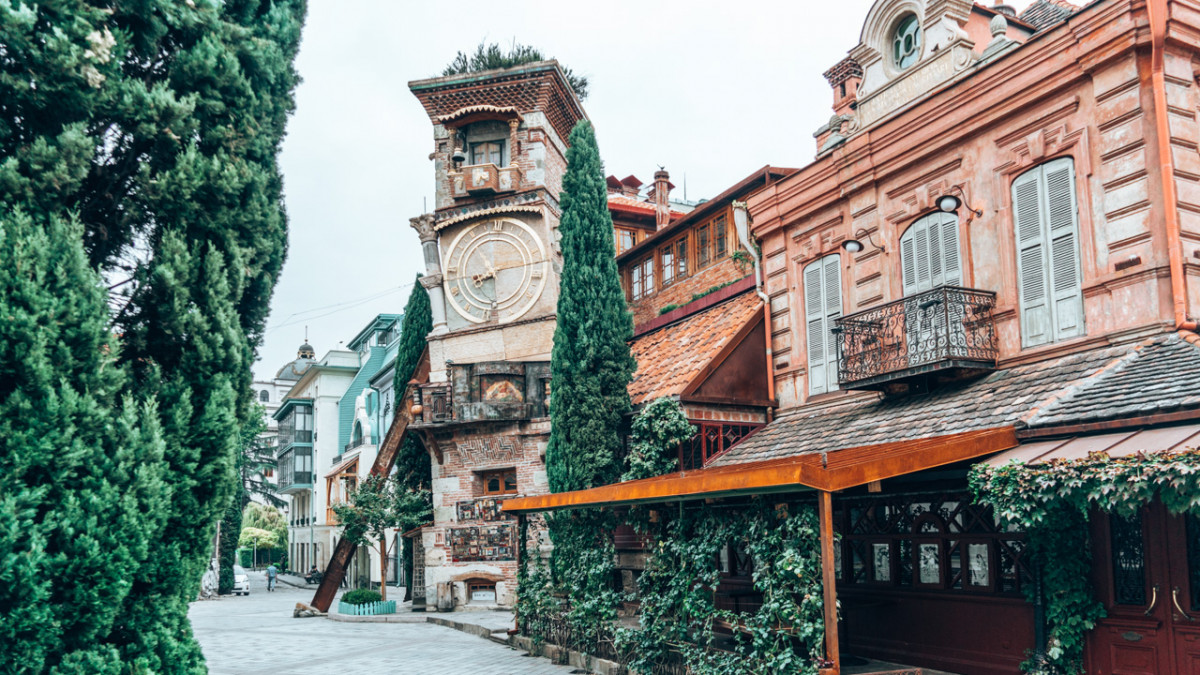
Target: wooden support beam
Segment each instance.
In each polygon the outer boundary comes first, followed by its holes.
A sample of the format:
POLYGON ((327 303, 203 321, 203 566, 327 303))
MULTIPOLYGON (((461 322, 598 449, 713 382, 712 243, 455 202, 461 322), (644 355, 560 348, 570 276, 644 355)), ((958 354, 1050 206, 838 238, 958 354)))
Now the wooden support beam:
MULTIPOLYGON (((392 423, 386 435, 370 472, 372 476, 389 476, 393 467, 404 435, 413 419, 411 407, 405 403, 410 399, 414 385, 410 383, 401 397, 397 399, 396 412, 392 423)), ((345 571, 356 548, 344 537, 339 540, 312 601, 311 605, 322 612, 327 612, 345 575, 345 571)), ((427 381, 430 368, 428 347, 426 347, 411 380, 418 382, 427 381)))
POLYGON ((819 670, 820 675, 839 675, 840 671, 839 638, 838 634, 837 615, 836 571, 834 565, 834 535, 833 531, 831 493, 827 491, 820 491, 818 501, 821 551, 826 660, 830 665, 819 670))

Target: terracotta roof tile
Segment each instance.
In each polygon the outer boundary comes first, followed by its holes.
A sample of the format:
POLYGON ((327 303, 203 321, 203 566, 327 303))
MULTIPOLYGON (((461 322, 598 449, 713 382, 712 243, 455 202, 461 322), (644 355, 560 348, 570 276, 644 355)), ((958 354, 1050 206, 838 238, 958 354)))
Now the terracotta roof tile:
MULTIPOLYGON (((622 211, 636 211, 651 214, 655 214, 655 203, 618 194, 608 194, 608 202, 610 209, 615 208, 622 211)), ((682 212, 671 210, 671 215, 672 219, 686 215, 682 212)))
POLYGON ((779 418, 714 461, 713 466, 745 463, 896 441, 931 437, 1010 425, 1019 429, 1080 424, 1200 408, 1200 392, 1194 384, 1200 379, 1200 349, 1177 333, 1162 334, 1136 345, 1116 345, 1008 368, 960 385, 943 387, 927 394, 887 397, 877 395, 855 398, 840 405, 803 408, 779 418))
POLYGON ((695 377, 747 323, 759 313, 762 303, 755 293, 747 292, 655 331, 635 338, 629 345, 638 363, 638 368, 628 388, 632 401, 636 405, 656 398, 680 394, 695 377))

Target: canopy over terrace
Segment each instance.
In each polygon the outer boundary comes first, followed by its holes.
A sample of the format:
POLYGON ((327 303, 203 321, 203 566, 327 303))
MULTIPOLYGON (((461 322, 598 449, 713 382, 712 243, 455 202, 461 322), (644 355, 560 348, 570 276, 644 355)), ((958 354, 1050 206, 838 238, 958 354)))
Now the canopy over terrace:
POLYGON ((833 547, 832 492, 929 469, 979 458, 1016 447, 1019 443, 1013 427, 999 427, 944 436, 862 446, 830 452, 816 452, 778 459, 693 470, 577 491, 511 499, 504 502, 503 511, 517 514, 522 523, 527 513, 580 508, 598 508, 637 504, 676 502, 769 493, 818 491, 827 659, 834 665, 821 673, 835 674, 840 672, 836 608, 837 602, 833 547))

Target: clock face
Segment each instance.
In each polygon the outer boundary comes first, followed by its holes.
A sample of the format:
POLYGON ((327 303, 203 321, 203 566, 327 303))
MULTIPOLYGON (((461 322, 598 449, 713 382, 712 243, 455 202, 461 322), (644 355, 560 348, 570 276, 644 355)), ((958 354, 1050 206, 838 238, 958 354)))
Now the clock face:
POLYGON ((446 292, 450 303, 458 313, 473 323, 483 323, 495 320, 506 324, 525 314, 539 298, 544 288, 549 265, 542 242, 532 228, 517 220, 501 218, 478 223, 467 228, 458 234, 447 249, 444 267, 446 292))

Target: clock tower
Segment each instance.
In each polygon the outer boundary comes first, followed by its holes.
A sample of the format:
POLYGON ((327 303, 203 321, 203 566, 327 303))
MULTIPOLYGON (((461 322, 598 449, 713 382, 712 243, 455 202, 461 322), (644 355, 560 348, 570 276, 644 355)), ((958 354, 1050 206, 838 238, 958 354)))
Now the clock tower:
POLYGON ((432 372, 411 404, 418 413, 411 428, 422 438, 433 463, 434 522, 413 535, 419 538, 416 577, 424 588, 414 588, 414 606, 436 604, 442 612, 466 605, 512 606, 515 602, 517 523, 499 510, 503 498, 548 493, 543 456, 549 433, 550 362, 562 260, 559 244, 559 196, 566 167, 566 144, 571 128, 586 115, 557 62, 551 60, 491 71, 438 77, 408 83, 433 123, 433 164, 436 188, 435 211, 410 219, 422 243, 426 272, 420 281, 430 294, 434 327, 428 338, 432 372))

